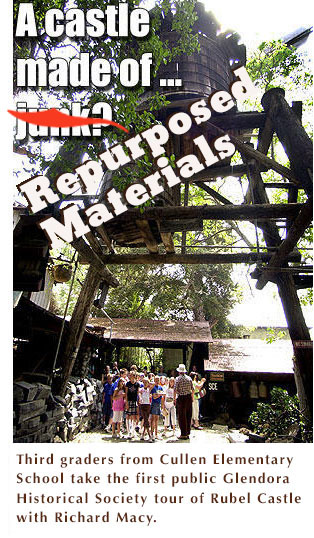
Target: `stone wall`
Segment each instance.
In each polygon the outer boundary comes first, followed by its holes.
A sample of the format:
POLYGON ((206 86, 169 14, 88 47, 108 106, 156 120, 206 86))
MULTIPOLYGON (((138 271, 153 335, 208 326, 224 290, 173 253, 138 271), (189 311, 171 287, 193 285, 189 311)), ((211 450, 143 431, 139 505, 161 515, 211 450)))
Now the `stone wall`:
POLYGON ((13 384, 13 400, 14 404, 13 413, 13 442, 18 443, 52 443, 57 431, 57 425, 64 415, 64 407, 54 399, 51 393, 51 387, 38 382, 32 382, 20 381, 13 384))
POLYGON ((14 423, 13 427, 14 443, 40 443, 67 442, 72 440, 78 433, 89 430, 101 423, 102 395, 102 385, 100 381, 93 379, 69 377, 65 399, 51 393, 51 387, 37 382, 18 381, 14 383, 13 390, 14 409, 13 414, 14 423))

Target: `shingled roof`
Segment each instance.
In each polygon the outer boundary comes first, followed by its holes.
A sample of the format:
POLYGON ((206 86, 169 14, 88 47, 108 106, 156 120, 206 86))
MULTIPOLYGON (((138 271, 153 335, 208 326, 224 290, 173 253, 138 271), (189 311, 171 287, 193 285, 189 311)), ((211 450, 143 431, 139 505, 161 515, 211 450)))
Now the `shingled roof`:
MULTIPOLYGON (((212 341, 210 326, 209 322, 183 321, 162 320, 140 319, 122 319, 114 318, 113 323, 111 339, 114 340, 145 342, 161 342, 200 343, 206 343, 212 341)), ((104 338, 110 338, 110 321, 105 318, 91 318, 88 322, 88 329, 98 331, 102 331, 104 338)))
POLYGON ((267 340, 255 339, 223 339, 212 341, 209 346, 209 359, 204 369, 212 371, 247 372, 256 373, 293 373, 293 363, 292 359, 293 353, 293 348, 290 340, 278 340, 268 345, 267 340))

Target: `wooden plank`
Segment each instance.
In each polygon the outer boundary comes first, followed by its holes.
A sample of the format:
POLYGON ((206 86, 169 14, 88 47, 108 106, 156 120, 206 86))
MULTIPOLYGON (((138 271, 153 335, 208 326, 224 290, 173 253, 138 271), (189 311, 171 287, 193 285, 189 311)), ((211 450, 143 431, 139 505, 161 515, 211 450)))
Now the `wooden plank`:
POLYGON ((122 222, 129 219, 150 220, 164 220, 192 219, 196 218, 206 220, 240 220, 265 219, 292 218, 298 214, 304 204, 295 203, 297 204, 272 204, 238 205, 215 205, 195 206, 181 207, 183 206, 149 207, 141 209, 131 209, 117 218, 122 222))
POLYGON ((250 111, 252 112, 238 112, 234 114, 221 114, 215 118, 211 118, 211 123, 219 127, 219 126, 225 129, 245 129, 263 127, 266 119, 266 114, 262 112, 250 111))
POLYGON ((163 233, 183 231, 183 230, 188 231, 203 231, 203 220, 197 219, 173 220, 164 220, 160 222, 160 232, 163 233))
POLYGON ((158 244, 152 232, 148 221, 146 220, 136 220, 136 225, 140 231, 147 248, 151 253, 157 253, 158 251, 158 244))
MULTIPOLYGON (((260 252, 261 253, 253 252, 249 253, 225 253, 179 254, 132 254, 110 255, 105 255, 103 258, 107 264, 190 264, 221 264, 244 263, 254 263, 258 261, 269 261, 272 255, 270 253, 260 252)), ((287 260, 297 262, 301 260, 301 255, 298 253, 291 253, 287 260)))

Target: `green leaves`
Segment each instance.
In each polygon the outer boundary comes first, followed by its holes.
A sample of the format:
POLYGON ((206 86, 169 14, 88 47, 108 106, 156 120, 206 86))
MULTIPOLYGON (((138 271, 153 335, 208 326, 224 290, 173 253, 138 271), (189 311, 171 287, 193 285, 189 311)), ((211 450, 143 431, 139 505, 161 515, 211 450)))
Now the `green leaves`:
MULTIPOLYGON (((291 79, 286 81, 287 84, 293 80, 295 84, 299 82, 300 72, 304 66, 303 59, 296 49, 288 46, 279 40, 279 41, 262 42, 254 54, 252 54, 247 63, 246 68, 253 81, 265 91, 278 85, 282 87, 285 83, 283 79, 291 79)), ((302 80, 308 84, 311 82, 311 74, 306 72, 306 78, 302 80)))
POLYGON ((296 395, 290 396, 287 391, 279 387, 275 387, 271 390, 270 397, 270 403, 257 403, 257 410, 250 415, 249 422, 257 433, 264 435, 267 439, 274 440, 288 434, 291 427, 295 425, 299 425, 305 436, 304 440, 308 442, 312 442, 312 429, 311 425, 306 423, 299 407, 299 403, 296 395))

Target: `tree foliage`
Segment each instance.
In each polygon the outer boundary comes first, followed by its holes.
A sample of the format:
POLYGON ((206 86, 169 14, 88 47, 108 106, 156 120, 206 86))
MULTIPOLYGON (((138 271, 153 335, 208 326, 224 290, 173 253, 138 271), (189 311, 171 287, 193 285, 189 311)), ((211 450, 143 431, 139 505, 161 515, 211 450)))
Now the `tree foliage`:
POLYGON ((301 84, 307 87, 312 84, 312 76, 310 72, 305 69, 304 61, 301 54, 293 47, 289 47, 280 40, 276 41, 274 40, 269 42, 262 42, 248 60, 246 67, 249 74, 259 87, 266 91, 272 87, 282 86, 283 82, 286 85, 292 83, 295 85, 301 84))
MULTIPOLYGON (((146 88, 139 86, 128 89, 121 84, 117 69, 123 59, 128 58, 139 59, 142 54, 153 51, 154 78, 161 64, 166 64, 178 55, 195 51, 198 47, 197 35, 193 34, 191 29, 196 17, 193 9, 196 0, 173 1, 169 0, 156 0, 155 8, 151 12, 151 30, 146 39, 111 38, 106 35, 98 38, 52 38, 46 35, 43 28, 44 12, 51 8, 69 8, 68 2, 59 0, 50 0, 44 3, 34 0, 33 5, 39 32, 38 38, 15 38, 14 43, 14 58, 35 58, 45 56, 47 60, 57 55, 59 50, 66 49, 68 57, 77 57, 81 53, 89 53, 91 61, 100 58, 108 59, 112 67, 112 80, 110 88, 104 90, 93 87, 79 91, 72 87, 44 90, 40 88, 35 92, 28 92, 35 94, 40 107, 68 107, 70 102, 79 101, 82 105, 91 107, 97 102, 107 103, 112 107, 113 120, 125 126, 131 131, 140 132, 156 121, 154 113, 166 103, 165 98, 157 92, 150 98, 144 110, 139 110, 138 105, 146 88), (170 10, 174 12, 173 27, 180 34, 175 47, 171 48, 167 41, 162 41, 159 36, 160 22, 170 10)), ((50 151, 43 151, 44 138, 37 143, 30 139, 23 143, 16 141, 16 147, 27 146, 35 172, 45 172, 53 179, 58 175, 72 170, 80 161, 85 153, 94 158, 106 147, 124 138, 124 134, 119 130, 112 127, 106 127, 103 131, 103 137, 93 137, 58 138, 62 146, 52 160, 50 151)), ((77 0, 70 5, 85 10, 100 7, 99 0, 77 0)), ((104 0, 101 5, 102 10, 109 4, 118 4, 118 0, 104 0)), ((130 0, 128 4, 130 9, 140 6, 140 0, 130 0)), ((22 0, 14 0, 14 15, 15 23, 19 5, 22 0)))
POLYGON ((279 387, 275 387, 271 390, 270 397, 270 403, 257 403, 257 410, 250 415, 249 420, 256 433, 264 435, 268 439, 272 441, 287 436, 294 426, 299 427, 304 441, 312 442, 312 428, 300 411, 299 402, 296 395, 290 396, 287 391, 279 387))

